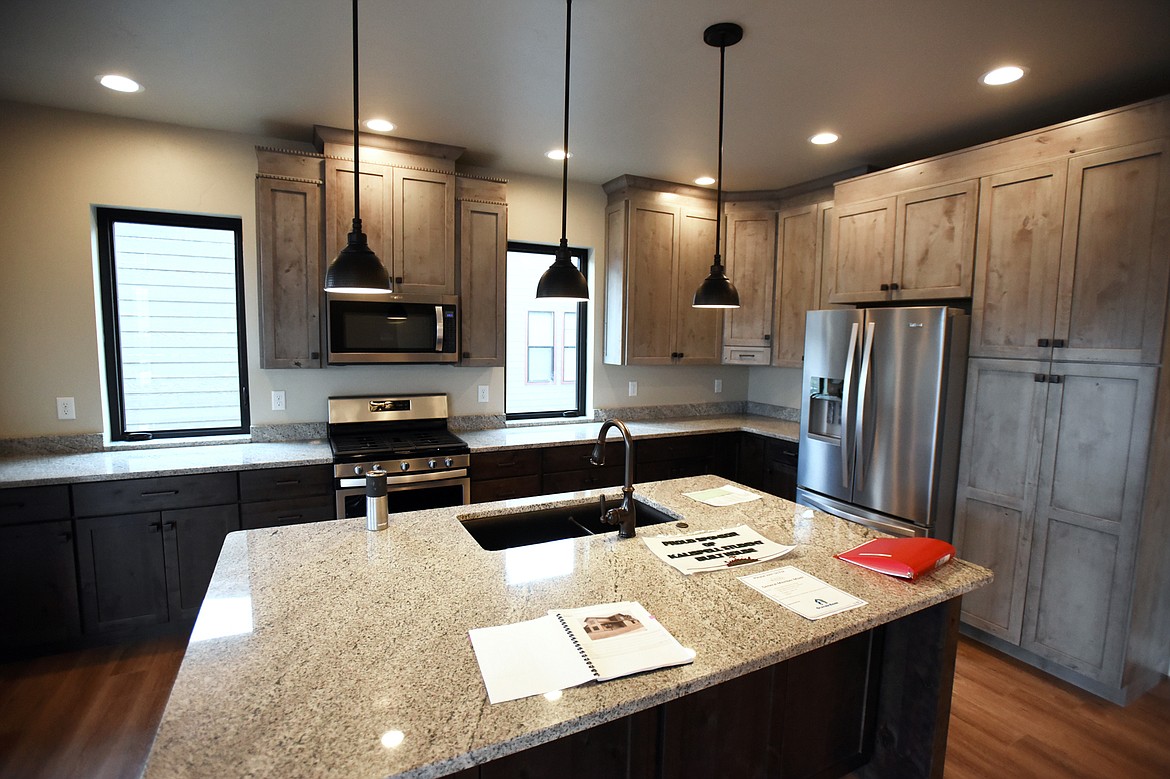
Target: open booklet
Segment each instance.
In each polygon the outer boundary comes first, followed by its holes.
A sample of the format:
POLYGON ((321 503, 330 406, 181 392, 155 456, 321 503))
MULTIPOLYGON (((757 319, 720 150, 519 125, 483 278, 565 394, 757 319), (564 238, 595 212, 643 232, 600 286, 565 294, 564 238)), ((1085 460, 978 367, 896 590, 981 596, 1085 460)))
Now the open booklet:
POLYGON ((580 685, 591 680, 602 681, 659 668, 693 662, 695 652, 684 647, 638 603, 626 601, 572 609, 550 611, 546 616, 518 623, 470 630, 469 634, 491 703, 497 703, 580 685))

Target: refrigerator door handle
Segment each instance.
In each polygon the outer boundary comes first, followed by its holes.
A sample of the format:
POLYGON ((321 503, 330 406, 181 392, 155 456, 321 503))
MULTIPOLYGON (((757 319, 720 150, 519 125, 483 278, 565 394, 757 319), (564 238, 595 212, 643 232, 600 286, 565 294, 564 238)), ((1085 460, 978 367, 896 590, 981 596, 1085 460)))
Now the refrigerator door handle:
POLYGON ((857 457, 857 470, 856 489, 860 490, 864 488, 867 460, 866 455, 867 447, 865 434, 867 410, 867 404, 871 398, 870 387, 872 372, 871 363, 875 323, 869 322, 866 326, 864 349, 862 355, 859 381, 855 447, 859 447, 860 451, 857 457))
POLYGON ((858 343, 859 327, 855 321, 851 327, 843 384, 841 430, 840 452, 842 483, 842 488, 849 489, 852 484, 851 465, 853 461, 853 442, 851 424, 854 414, 852 409, 853 391, 853 377, 858 343))

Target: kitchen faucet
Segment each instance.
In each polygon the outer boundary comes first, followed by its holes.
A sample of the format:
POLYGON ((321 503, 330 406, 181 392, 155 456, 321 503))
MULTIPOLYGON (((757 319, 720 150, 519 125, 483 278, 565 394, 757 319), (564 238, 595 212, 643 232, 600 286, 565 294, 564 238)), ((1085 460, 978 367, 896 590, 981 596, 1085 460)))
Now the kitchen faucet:
POLYGON ((633 469, 634 465, 633 450, 633 443, 629 430, 623 422, 616 419, 604 421, 600 429, 597 440, 589 460, 594 465, 601 466, 605 464, 604 447, 608 431, 612 427, 616 427, 622 435, 625 449, 625 461, 623 499, 620 506, 606 510, 604 494, 600 499, 603 512, 602 521, 606 524, 619 526, 618 537, 623 538, 631 538, 635 536, 635 507, 633 499, 633 469))

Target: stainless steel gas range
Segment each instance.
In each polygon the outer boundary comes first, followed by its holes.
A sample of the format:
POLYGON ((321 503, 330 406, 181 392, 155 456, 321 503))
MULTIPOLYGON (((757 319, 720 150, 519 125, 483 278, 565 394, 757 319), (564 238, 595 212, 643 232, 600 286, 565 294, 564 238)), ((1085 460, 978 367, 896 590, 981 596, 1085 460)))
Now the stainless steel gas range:
POLYGON ((391 514, 414 510, 468 504, 470 500, 468 471, 469 449, 468 444, 447 430, 448 408, 446 395, 402 395, 388 396, 338 397, 329 399, 328 434, 333 453, 337 519, 365 515, 365 473, 378 467, 387 472, 389 510, 391 514))

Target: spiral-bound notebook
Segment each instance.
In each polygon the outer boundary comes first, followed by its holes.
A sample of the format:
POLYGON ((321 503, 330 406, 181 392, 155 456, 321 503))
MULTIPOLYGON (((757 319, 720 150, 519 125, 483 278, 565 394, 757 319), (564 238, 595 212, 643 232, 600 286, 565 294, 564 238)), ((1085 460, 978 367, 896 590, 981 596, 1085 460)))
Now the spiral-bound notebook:
POLYGON ((545 616, 524 622, 471 630, 469 634, 491 704, 573 687, 592 680, 602 681, 650 670, 693 662, 694 651, 684 647, 637 602, 616 602, 581 608, 551 611, 545 616))

